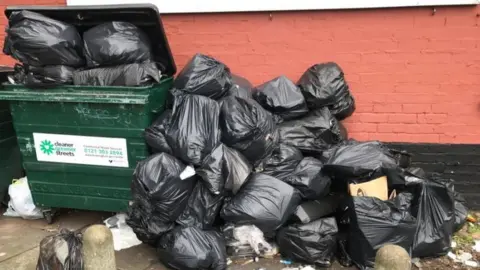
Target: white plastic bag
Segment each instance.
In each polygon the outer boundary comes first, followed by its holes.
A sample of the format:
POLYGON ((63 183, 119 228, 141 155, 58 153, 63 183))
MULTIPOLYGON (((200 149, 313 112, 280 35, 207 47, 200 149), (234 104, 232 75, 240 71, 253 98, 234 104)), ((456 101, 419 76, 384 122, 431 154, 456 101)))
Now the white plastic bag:
POLYGON ((271 255, 274 251, 274 247, 265 240, 263 232, 257 227, 253 225, 245 225, 239 226, 234 228, 233 233, 234 238, 242 245, 249 244, 254 250, 256 254, 261 255, 271 255))
POLYGON ((131 227, 126 224, 126 219, 127 215, 124 213, 120 213, 105 220, 104 221, 105 225, 111 230, 113 238, 114 245, 114 249, 117 251, 139 245, 142 243, 137 237, 133 231, 131 227))
POLYGON ((32 196, 29 188, 28 181, 26 177, 25 177, 18 180, 14 180, 8 189, 8 193, 10 197, 7 210, 4 214, 4 216, 15 217, 21 217, 25 219, 39 219, 43 218, 43 213, 42 209, 34 205, 32 196))

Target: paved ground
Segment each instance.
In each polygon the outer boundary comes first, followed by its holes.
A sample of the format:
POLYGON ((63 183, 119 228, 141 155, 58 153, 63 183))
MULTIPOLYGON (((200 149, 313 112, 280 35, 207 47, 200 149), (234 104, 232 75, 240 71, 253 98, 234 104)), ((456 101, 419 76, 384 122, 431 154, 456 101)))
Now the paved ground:
MULTIPOLYGON (((35 270, 39 252, 39 242, 46 236, 53 234, 62 228, 67 228, 71 230, 76 230, 84 228, 89 225, 102 222, 102 220, 109 217, 111 213, 91 212, 76 212, 70 212, 60 213, 53 224, 49 225, 43 220, 24 220, 20 218, 9 218, 0 216, 0 269, 31 270, 35 270)), ((143 245, 124 250, 116 253, 117 268, 121 270, 163 270, 167 269, 159 263, 155 254, 155 250, 145 245, 143 245)), ((286 266, 279 264, 279 258, 270 260, 264 259, 257 263, 251 263, 246 265, 234 264, 229 267, 229 270, 256 270, 263 267, 268 270, 281 270, 286 266)), ((329 269, 346 269, 337 265, 329 269)), ((4 213, 1 209, 0 213, 4 213)))

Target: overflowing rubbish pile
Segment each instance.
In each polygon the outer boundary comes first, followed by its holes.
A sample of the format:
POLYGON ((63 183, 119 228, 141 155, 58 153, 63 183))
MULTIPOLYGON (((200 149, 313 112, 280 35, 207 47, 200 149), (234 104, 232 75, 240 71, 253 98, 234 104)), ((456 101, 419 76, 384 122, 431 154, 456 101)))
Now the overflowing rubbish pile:
POLYGON ((318 64, 308 68, 297 84, 282 75, 255 88, 245 79, 233 74, 225 64, 208 56, 197 54, 187 64, 175 80, 171 95, 170 107, 145 131, 145 138, 152 151, 152 156, 137 165, 132 186, 133 201, 130 207, 127 222, 142 241, 156 247, 161 261, 174 269, 226 269, 227 257, 255 256, 270 257, 278 251, 286 259, 321 267, 329 267, 336 257, 343 266, 355 265, 361 269, 374 268, 376 250, 387 244, 394 244, 404 248, 414 257, 430 257, 446 255, 449 251, 452 234, 462 226, 466 217, 465 201, 455 191, 451 180, 435 178, 416 168, 411 168, 402 156, 407 153, 392 150, 378 141, 362 142, 348 139, 340 121, 351 115, 355 109, 355 103, 340 67, 335 63, 318 64))
POLYGON ((162 72, 158 65, 154 60, 150 41, 148 35, 135 25, 127 22, 107 22, 88 29, 81 34, 75 26, 53 19, 32 11, 25 10, 13 12, 9 17, 3 51, 6 55, 10 55, 21 63, 15 66, 14 82, 29 87, 39 88, 61 85, 112 86, 138 86, 147 85, 160 81, 162 72))
MULTIPOLYGON (((143 134, 152 154, 136 166, 131 187, 133 199, 129 207, 126 221, 140 241, 155 247, 162 262, 173 269, 226 269, 228 256, 273 256, 278 252, 286 259, 321 267, 329 267, 336 258, 344 266, 356 265, 360 269, 374 268, 376 251, 389 243, 406 249, 414 258, 444 256, 450 251, 452 234, 464 225, 467 213, 465 201, 454 189, 452 180, 440 178, 409 166, 408 153, 393 150, 378 141, 361 142, 349 139, 346 129, 340 122, 355 113, 355 102, 341 67, 334 63, 320 63, 309 67, 296 83, 282 75, 255 87, 246 79, 232 73, 227 65, 209 56, 197 54, 186 65, 174 81, 167 108, 143 134)), ((108 22, 93 27, 81 33, 73 26, 30 11, 21 11, 10 14, 3 52, 22 62, 15 69, 15 83, 38 87, 65 84, 102 86, 133 86, 148 85, 160 81, 162 69, 153 59, 148 35, 134 25, 126 22, 108 22)))

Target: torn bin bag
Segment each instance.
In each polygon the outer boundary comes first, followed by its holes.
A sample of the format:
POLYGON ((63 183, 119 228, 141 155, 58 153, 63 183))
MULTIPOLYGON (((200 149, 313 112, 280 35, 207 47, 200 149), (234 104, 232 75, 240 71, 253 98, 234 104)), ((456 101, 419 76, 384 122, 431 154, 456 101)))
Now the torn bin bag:
POLYGON ((308 113, 308 109, 304 98, 298 86, 297 86, 285 76, 280 76, 255 88, 254 95, 255 100, 266 109, 275 114, 280 116, 285 120, 289 120, 298 118, 308 113))
POLYGON ((329 62, 314 65, 305 71, 297 83, 301 90, 310 109, 314 109, 332 105, 341 100, 347 95, 349 94, 349 88, 344 78, 344 74, 341 68, 335 63, 329 62))
POLYGON ((40 254, 37 263, 36 270, 48 270, 67 269, 71 270, 76 269, 84 269, 84 263, 82 252, 82 235, 79 233, 65 229, 61 229, 59 233, 45 237, 40 243, 40 254))
POLYGON ((188 201, 186 208, 177 220, 177 223, 181 225, 186 227, 190 227, 194 226, 203 229, 211 229, 218 215, 220 210, 223 203, 224 195, 220 194, 216 195, 209 192, 204 183, 200 181, 198 181, 188 201))
POLYGON ((224 64, 211 57, 197 53, 185 66, 180 72, 174 82, 174 88, 187 92, 187 93, 205 96, 216 100, 226 95, 231 87, 231 74, 229 68, 224 64))
POLYGON ((278 134, 275 123, 271 114, 260 106, 256 101, 252 100, 243 99, 233 96, 224 99, 222 104, 220 118, 220 125, 222 133, 222 142, 228 146, 238 150, 251 162, 255 164, 271 154, 278 142, 278 134))
POLYGON ((193 168, 185 166, 180 160, 166 153, 159 153, 151 156, 145 160, 139 162, 135 170, 132 186, 132 190, 133 204, 129 207, 127 224, 132 228, 139 239, 145 243, 154 244, 163 233, 173 228, 173 224, 179 216, 183 212, 194 187, 196 183, 196 178, 186 172, 193 171, 193 168))
POLYGON ((408 173, 405 178, 407 186, 413 189, 414 201, 412 205, 412 213, 418 220, 412 251, 413 257, 432 257, 441 256, 447 254, 451 247, 451 241, 455 226, 455 204, 453 188, 453 183, 451 180, 437 179, 424 179, 408 173))
POLYGON ((326 173, 334 178, 351 183, 361 183, 375 178, 384 175, 383 170, 397 168, 398 166, 393 155, 386 146, 381 143, 376 141, 364 142, 359 142, 352 140, 350 140, 329 150, 329 157, 324 166, 324 171, 326 173))
POLYGON ((248 181, 232 199, 224 205, 221 211, 221 217, 226 221, 241 225, 246 224, 251 224, 256 226, 262 230, 265 234, 271 234, 285 223, 300 203, 301 198, 297 191, 289 185, 273 177, 263 174, 253 174, 248 181))
POLYGON ((236 194, 243 184, 246 181, 252 170, 252 166, 242 154, 236 150, 228 147, 221 143, 212 151, 210 155, 205 158, 201 166, 196 171, 204 182, 208 190, 214 194, 218 194, 223 193, 223 190, 236 194))
POLYGON ((305 157, 297 166, 291 175, 283 180, 294 187, 300 191, 300 193, 304 199, 311 200, 321 198, 329 194, 330 190, 331 178, 321 172, 323 166, 322 162, 312 157, 305 157))
POLYGON ((339 123, 331 114, 327 108, 320 108, 311 112, 302 118, 295 120, 289 121, 279 124, 278 128, 280 135, 280 143, 284 143, 296 147, 304 153, 311 154, 321 154, 322 151, 343 140, 339 127, 339 123))
POLYGON ((105 86, 133 86, 131 87, 149 85, 160 82, 161 75, 155 64, 150 62, 150 63, 118 65, 118 66, 99 68, 77 71, 73 73, 73 80, 75 85, 105 86))
POLYGON ((232 83, 230 88, 228 91, 227 96, 234 96, 245 99, 250 99, 252 98, 252 94, 253 86, 248 80, 240 76, 233 74, 232 75, 232 83))
POLYGON ((157 251, 160 261, 165 265, 173 269, 180 270, 227 270, 227 261, 226 246, 224 238, 219 232, 211 230, 205 231, 195 227, 183 227, 179 226, 162 237, 157 247, 157 251))
POLYGON ((219 104, 215 101, 207 97, 197 95, 181 94, 177 94, 174 98, 173 110, 170 124, 167 129, 166 134, 167 141, 171 148, 174 155, 189 164, 200 166, 204 160, 220 142, 219 116, 220 110, 219 104))
POLYGON ((111 66, 149 62, 152 58, 151 46, 149 36, 136 26, 128 22, 113 21, 101 24, 87 30, 83 35, 85 55, 88 67, 92 68, 100 66, 111 66))
POLYGON ((157 118, 151 126, 145 129, 144 136, 146 142, 150 147, 153 153, 159 153, 163 152, 165 153, 172 154, 172 150, 167 141, 165 137, 165 133, 170 123, 171 119, 172 111, 170 110, 166 110, 157 118))
POLYGON ((416 221, 409 211, 400 210, 394 201, 383 201, 374 197, 350 197, 348 211, 350 221, 348 237, 348 252, 356 266, 361 269, 369 269, 374 267, 376 251, 385 244, 392 244, 397 245, 409 250, 413 242, 416 228, 416 221))
POLYGON ((3 51, 6 54, 11 56, 24 64, 35 66, 62 65, 74 67, 80 67, 84 65, 85 61, 83 57, 83 46, 81 37, 77 30, 74 26, 55 20, 34 12, 23 10, 18 12, 13 12, 9 17, 9 24, 6 30, 6 35, 3 51))
POLYGON ((280 229, 276 236, 276 241, 279 247, 281 254, 286 257, 291 259, 309 264, 313 264, 319 267, 330 267, 333 261, 337 245, 337 238, 338 230, 335 218, 327 218, 323 219, 320 219, 307 224, 294 224, 280 229))
POLYGON ((260 172, 272 176, 281 180, 284 180, 292 174, 297 167, 297 166, 303 158, 302 152, 296 148, 292 146, 285 144, 278 144, 270 156, 265 159, 255 168, 256 172, 260 172))

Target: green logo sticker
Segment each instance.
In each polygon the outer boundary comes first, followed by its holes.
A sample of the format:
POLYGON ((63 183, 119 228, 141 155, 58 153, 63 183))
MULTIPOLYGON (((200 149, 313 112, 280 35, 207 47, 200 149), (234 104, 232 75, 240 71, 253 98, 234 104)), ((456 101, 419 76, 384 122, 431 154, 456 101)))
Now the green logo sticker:
POLYGON ((54 145, 48 140, 43 140, 40 145, 40 149, 44 154, 49 155, 53 154, 54 149, 54 145))

